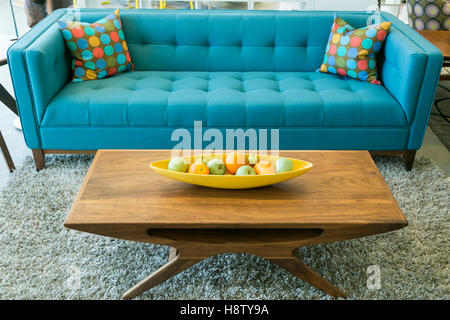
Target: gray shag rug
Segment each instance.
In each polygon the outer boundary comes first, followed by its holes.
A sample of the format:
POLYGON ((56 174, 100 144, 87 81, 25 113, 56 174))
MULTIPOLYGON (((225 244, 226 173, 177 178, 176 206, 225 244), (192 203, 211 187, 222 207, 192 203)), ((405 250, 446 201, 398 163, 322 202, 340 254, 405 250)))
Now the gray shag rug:
MULTIPOLYGON (((32 159, 28 158, 20 168, 12 174, 7 185, 0 195, 0 298, 5 299, 120 299, 125 291, 165 263, 168 257, 168 247, 102 237, 63 228, 63 222, 92 160, 92 156, 49 156, 45 170, 36 173, 32 159)), ((450 233, 449 204, 450 182, 427 158, 418 158, 412 172, 405 171, 399 157, 380 157, 375 161, 409 222, 409 227, 394 232, 343 242, 300 248, 298 254, 306 263, 348 294, 350 299, 450 299, 450 233), (373 265, 378 266, 380 271, 380 289, 368 289, 367 280, 372 274, 367 268, 373 265)), ((258 257, 242 254, 226 254, 207 259, 142 295, 137 299, 331 299, 327 295, 258 257)))
POLYGON ((432 108, 429 121, 429 125, 433 131, 436 135, 446 147, 450 151, 450 124, 439 112, 437 108, 438 107, 441 113, 446 116, 450 118, 450 81, 440 81, 436 91, 435 101, 432 108))

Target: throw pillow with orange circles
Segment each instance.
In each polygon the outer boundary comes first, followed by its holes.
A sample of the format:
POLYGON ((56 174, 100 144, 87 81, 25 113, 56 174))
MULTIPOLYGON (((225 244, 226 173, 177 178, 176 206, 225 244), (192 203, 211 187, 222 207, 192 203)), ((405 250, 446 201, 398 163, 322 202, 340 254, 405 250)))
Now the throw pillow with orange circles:
POLYGON ((119 8, 116 11, 97 21, 91 24, 83 22, 58 20, 59 27, 66 44, 73 57, 73 82, 100 79, 122 72, 133 70, 134 68, 125 38, 119 13, 119 8))
POLYGON ((338 17, 334 19, 323 62, 319 70, 320 72, 337 74, 359 80, 366 81, 371 83, 380 84, 377 78, 377 55, 380 51, 391 27, 392 22, 382 22, 379 24, 370 25, 359 29, 354 28, 342 19, 338 17))

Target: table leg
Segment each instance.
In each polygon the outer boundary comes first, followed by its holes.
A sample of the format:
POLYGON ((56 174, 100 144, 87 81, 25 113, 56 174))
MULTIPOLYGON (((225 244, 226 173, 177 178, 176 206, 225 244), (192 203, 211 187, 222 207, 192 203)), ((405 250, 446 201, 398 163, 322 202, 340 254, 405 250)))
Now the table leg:
MULTIPOLYGON (((197 256, 193 257, 182 257, 175 248, 170 248, 169 260, 168 263, 161 267, 128 291, 123 295, 123 299, 131 299, 160 284, 172 277, 185 270, 208 257, 201 257, 197 256)), ((319 274, 310 268, 294 256, 288 257, 273 257, 263 257, 272 263, 279 266, 288 271, 293 275, 335 298, 340 297, 345 298, 346 294, 325 279, 319 274)))
POLYGON ((195 264, 199 262, 204 259, 199 259, 183 258, 178 255, 166 264, 157 270, 132 288, 123 295, 123 299, 131 299, 156 286, 187 269, 195 264))
POLYGON ((302 262, 295 257, 290 258, 278 259, 271 258, 268 260, 277 265, 288 271, 295 276, 317 288, 326 293, 336 298, 341 297, 345 298, 347 296, 343 292, 333 285, 319 274, 310 268, 302 262))
MULTIPOLYGON (((124 294, 123 299, 130 299, 160 284, 197 263, 210 257, 221 254, 230 253, 245 253, 259 256, 285 269, 293 275, 334 297, 347 297, 344 293, 316 272, 311 269, 298 259, 293 253, 298 247, 327 241, 322 229, 262 230, 257 229, 239 230, 217 230, 163 229, 149 230, 145 229, 141 235, 127 239, 161 244, 170 246, 168 263, 161 267, 124 294)), ((330 238, 337 235, 330 232, 330 238)))

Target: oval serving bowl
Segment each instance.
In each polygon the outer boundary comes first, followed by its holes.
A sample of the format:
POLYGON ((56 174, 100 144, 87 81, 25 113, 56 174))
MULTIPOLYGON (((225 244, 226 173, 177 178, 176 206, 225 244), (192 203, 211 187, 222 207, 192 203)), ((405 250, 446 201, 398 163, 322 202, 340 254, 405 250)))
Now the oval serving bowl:
MULTIPOLYGON (((290 180, 303 174, 310 170, 313 166, 313 164, 309 162, 291 158, 287 158, 293 161, 293 171, 267 175, 240 176, 230 175, 206 175, 186 173, 179 172, 168 170, 168 166, 170 159, 155 161, 150 164, 150 167, 156 172, 162 175, 175 180, 187 183, 206 187, 226 189, 245 189, 266 186, 290 180)), ((215 158, 219 158, 225 160, 226 154, 216 154, 212 155, 194 156, 190 156, 191 163, 194 163, 196 159, 201 157, 207 161, 215 158)), ((280 157, 268 155, 259 155, 259 158, 265 160, 270 159, 274 163, 280 157)), ((248 158, 248 154, 245 154, 246 162, 248 158)), ((184 157, 185 159, 189 159, 189 157, 184 157)))

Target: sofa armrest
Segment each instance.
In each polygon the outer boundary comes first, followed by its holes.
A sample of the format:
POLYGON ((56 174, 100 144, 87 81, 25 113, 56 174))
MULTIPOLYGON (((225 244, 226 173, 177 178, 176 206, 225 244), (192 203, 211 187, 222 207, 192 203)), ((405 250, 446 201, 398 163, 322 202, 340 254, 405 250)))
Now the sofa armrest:
POLYGON ((65 14, 66 10, 57 10, 43 20, 11 46, 8 51, 8 62, 25 139, 28 146, 33 149, 41 148, 39 125, 49 102, 69 80, 71 71, 71 59, 57 25, 54 22, 65 14))
POLYGON ((382 66, 381 75, 383 83, 386 88, 397 100, 402 106, 406 114, 410 127, 409 140, 406 149, 411 150, 415 150, 420 149, 428 121, 441 71, 443 59, 442 52, 425 39, 418 33, 393 16, 387 13, 381 13, 384 19, 392 22, 391 31, 386 40, 384 52, 384 61, 382 66))

